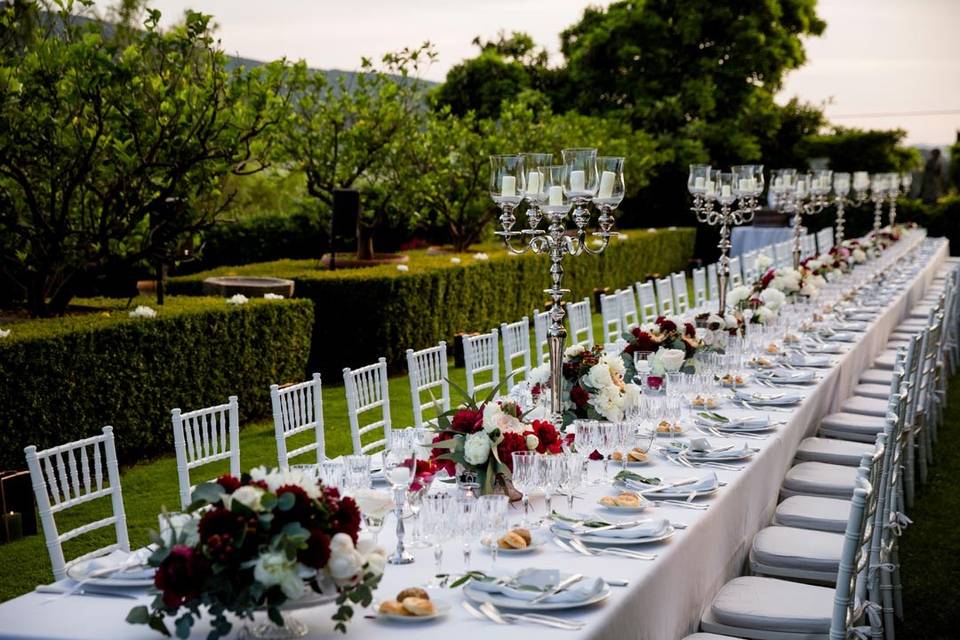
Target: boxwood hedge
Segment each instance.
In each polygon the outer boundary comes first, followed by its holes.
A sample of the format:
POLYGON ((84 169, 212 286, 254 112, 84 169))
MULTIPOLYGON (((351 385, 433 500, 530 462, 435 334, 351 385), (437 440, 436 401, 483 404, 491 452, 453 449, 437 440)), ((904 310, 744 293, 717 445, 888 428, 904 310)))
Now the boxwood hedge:
POLYGON ((62 318, 0 323, 12 332, 0 341, 0 468, 24 468, 23 447, 29 444, 45 447, 97 434, 103 425, 114 425, 120 459, 128 463, 159 453, 172 453, 171 408, 178 407, 188 410, 225 402, 229 395, 238 395, 241 419, 270 415, 269 384, 302 379, 306 368, 313 323, 313 304, 308 300, 252 300, 247 305, 230 306, 221 298, 169 297, 154 318, 131 319, 124 299, 88 299, 78 303, 77 314, 62 318))
MULTIPOLYGON (((319 269, 315 260, 289 260, 216 269, 172 279, 169 289, 182 293, 200 294, 203 279, 215 275, 254 275, 293 278, 296 297, 313 299, 316 310, 309 369, 321 371, 329 382, 338 379, 343 366, 362 366, 384 355, 395 371, 403 367, 406 348, 421 348, 452 337, 460 331, 488 330, 501 322, 516 320, 538 307, 543 310, 546 296, 542 292, 549 282, 547 256, 510 256, 499 245, 484 245, 487 259, 475 254, 429 254, 425 251, 412 251, 406 272, 393 265, 334 271, 319 269)), ((564 261, 566 273, 564 284, 573 291, 567 299, 578 299, 591 294, 595 287, 626 287, 652 273, 666 273, 684 268, 694 249, 695 232, 692 228, 625 231, 626 239, 614 240, 602 256, 582 256, 564 261)))

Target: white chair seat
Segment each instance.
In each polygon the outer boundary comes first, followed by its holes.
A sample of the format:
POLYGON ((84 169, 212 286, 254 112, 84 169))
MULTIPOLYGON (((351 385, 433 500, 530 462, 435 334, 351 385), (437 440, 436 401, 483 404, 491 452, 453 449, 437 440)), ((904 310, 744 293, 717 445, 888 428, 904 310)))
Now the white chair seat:
POLYGON ((827 635, 829 631, 833 606, 834 589, 756 576, 744 576, 732 580, 724 585, 701 620, 701 628, 708 632, 732 634, 754 638, 763 637, 763 631, 827 635))
POLYGON ((817 462, 802 462, 789 469, 783 481, 781 494, 786 497, 793 495, 813 495, 840 498, 852 498, 857 476, 857 468, 853 467, 817 462))
POLYGON ((722 635, 702 632, 697 632, 684 638, 683 640, 739 640, 731 636, 722 635))
POLYGON ((871 368, 863 372, 859 379, 859 383, 876 384, 882 384, 887 386, 888 390, 893 379, 893 373, 892 369, 888 370, 884 369, 871 368))
POLYGON ((935 304, 926 304, 919 306, 915 307, 911 310, 909 314, 909 318, 914 319, 926 319, 929 315, 930 311, 934 308, 935 304))
POLYGON ((844 400, 841 406, 842 412, 881 417, 886 416, 889 404, 888 400, 857 396, 853 396, 844 400))
POLYGON ((894 329, 894 332, 907 333, 914 334, 927 328, 928 324, 925 320, 915 319, 904 321, 894 329))
POLYGON ((801 461, 810 461, 849 466, 859 466, 862 455, 871 453, 875 447, 868 443, 857 442, 845 440, 815 437, 803 439, 796 453, 796 460, 801 461))
POLYGON ((789 497, 777 506, 774 518, 776 524, 796 528, 841 533, 845 531, 849 516, 851 503, 847 500, 826 497, 797 495, 789 497))
POLYGON ((754 537, 750 554, 751 565, 755 573, 774 575, 829 582, 835 581, 840 561, 844 538, 842 533, 815 531, 784 526, 771 526, 763 529, 754 537))
POLYGON ((887 369, 893 370, 895 364, 897 351, 896 349, 888 349, 883 352, 874 360, 873 365, 874 368, 887 369))
POLYGON ((890 395, 890 385, 868 383, 864 383, 856 386, 853 392, 855 396, 888 400, 890 395))
POLYGON ((885 429, 885 418, 841 412, 825 416, 821 421, 820 434, 824 436, 856 441, 873 443, 876 439, 876 435, 885 429))

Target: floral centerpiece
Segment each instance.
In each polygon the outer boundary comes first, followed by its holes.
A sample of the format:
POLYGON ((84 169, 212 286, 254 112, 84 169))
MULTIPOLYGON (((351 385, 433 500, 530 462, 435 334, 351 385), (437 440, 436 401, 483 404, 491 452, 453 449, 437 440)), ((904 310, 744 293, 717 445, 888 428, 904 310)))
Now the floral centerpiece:
POLYGON ((515 402, 493 399, 498 388, 494 388, 485 400, 479 402, 460 391, 465 400, 463 406, 441 414, 438 419, 438 434, 432 442, 431 459, 438 469, 443 469, 451 476, 457 476, 458 467, 476 474, 482 494, 492 493, 498 486, 508 491, 512 470, 512 453, 516 451, 533 451, 556 454, 561 452, 562 440, 557 428, 547 420, 528 420, 527 416, 515 402))
POLYGON ((195 488, 188 511, 195 517, 184 526, 172 527, 168 535, 151 534, 156 549, 148 561, 156 570, 154 584, 159 593, 150 605, 132 608, 126 621, 146 625, 169 636, 165 618, 176 616, 175 627, 177 637, 186 638, 204 608, 212 618, 212 629, 206 638, 213 640, 226 636, 233 627, 227 614, 252 621, 255 611, 265 609, 271 622, 282 627, 285 622, 281 611, 284 605, 315 593, 332 596, 338 606, 333 618, 341 632, 352 615, 351 602, 369 606, 387 561, 385 552, 366 539, 359 539, 361 513, 351 498, 340 496, 336 488, 326 487, 308 475, 292 470, 268 470, 261 466, 238 478, 228 475, 195 488))
POLYGON ((636 401, 641 389, 635 385, 626 383, 624 377, 626 373, 625 359, 619 354, 607 354, 599 344, 588 349, 582 345, 574 345, 565 349, 563 365, 564 393, 564 406, 563 421, 565 426, 577 419, 599 419, 617 422, 623 418, 624 407, 636 401))
POLYGON ((660 316, 652 323, 645 323, 622 335, 627 342, 621 356, 629 380, 635 376, 634 353, 650 352, 651 373, 657 376, 676 371, 693 372, 694 368, 693 359, 697 352, 714 344, 713 335, 703 328, 697 328, 693 322, 689 322, 675 316, 660 316))

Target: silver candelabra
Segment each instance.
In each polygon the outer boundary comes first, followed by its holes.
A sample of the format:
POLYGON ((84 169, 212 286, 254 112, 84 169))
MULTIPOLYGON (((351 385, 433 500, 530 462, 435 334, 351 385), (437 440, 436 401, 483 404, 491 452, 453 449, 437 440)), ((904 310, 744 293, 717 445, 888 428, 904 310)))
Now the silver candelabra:
POLYGON ((729 265, 730 237, 732 227, 752 220, 755 213, 759 208, 758 197, 763 190, 763 165, 735 165, 729 174, 712 169, 709 165, 691 165, 687 188, 693 197, 692 209, 699 222, 719 227, 720 237, 718 244, 720 255, 718 274, 718 310, 721 316, 726 312, 726 292, 730 271, 729 265), (719 203, 719 210, 714 206, 719 203))
POLYGON ((802 258, 802 240, 805 229, 803 225, 803 215, 811 215, 821 212, 830 202, 829 195, 831 190, 832 172, 828 170, 820 170, 806 174, 799 175, 795 169, 780 169, 775 172, 771 185, 774 207, 780 212, 792 215, 793 219, 793 268, 799 269, 802 258))
POLYGON ((835 173, 833 177, 834 196, 833 203, 836 208, 836 223, 834 244, 841 247, 844 240, 845 207, 849 206, 858 207, 867 202, 870 183, 868 172, 857 171, 852 175, 852 191, 851 187, 851 173, 835 173))
POLYGON ((565 313, 562 303, 564 295, 570 291, 562 286, 564 257, 584 254, 597 255, 604 253, 612 236, 617 235, 613 230, 615 220, 612 214, 624 197, 623 157, 597 157, 597 149, 573 148, 562 150, 563 165, 552 165, 552 154, 527 154, 504 156, 491 156, 491 196, 501 211, 499 220, 502 230, 494 233, 502 238, 506 249, 513 254, 533 253, 550 255, 551 287, 543 291, 552 299, 548 337, 551 368, 551 420, 562 425, 562 407, 563 393, 562 362, 567 332, 563 323, 565 313), (522 201, 527 201, 527 228, 514 230, 517 221, 515 211, 522 201), (598 231, 589 232, 591 202, 599 210, 598 231), (566 223, 572 206, 575 236, 567 233, 566 223), (591 247, 587 236, 595 238, 596 246, 591 247), (546 231, 539 227, 545 217, 547 222, 546 231))

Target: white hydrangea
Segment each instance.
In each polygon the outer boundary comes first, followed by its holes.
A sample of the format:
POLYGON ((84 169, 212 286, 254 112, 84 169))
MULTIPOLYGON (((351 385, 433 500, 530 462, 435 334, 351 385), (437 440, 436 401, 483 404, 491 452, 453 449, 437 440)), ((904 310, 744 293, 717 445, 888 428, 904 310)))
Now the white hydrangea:
POLYGON ((765 272, 772 264, 772 260, 768 255, 762 254, 757 256, 756 262, 756 266, 759 271, 765 272))
POLYGON ((766 306, 761 306, 757 311, 757 316, 761 324, 766 324, 770 322, 778 316, 777 312, 773 310, 766 306))
POLYGON ((588 401, 597 413, 609 421, 616 422, 622 420, 622 412, 623 400, 618 390, 613 386, 603 388, 600 392, 591 395, 588 401))
POLYGON ((248 303, 249 299, 243 294, 238 293, 232 296, 225 301, 229 304, 238 305, 242 305, 248 303))
POLYGON ((304 579, 310 576, 312 572, 294 559, 289 559, 284 551, 264 551, 259 557, 254 567, 254 579, 266 587, 279 586, 288 599, 297 599, 303 592, 305 585, 304 579))
POLYGON ((613 380, 610 368, 607 364, 600 362, 590 368, 586 376, 586 382, 593 389, 602 390, 613 386, 613 380))
POLYGON ((611 353, 607 353, 601 356, 600 363, 605 364, 609 369, 611 375, 618 375, 621 379, 625 374, 625 366, 622 359, 619 354, 623 349, 619 349, 615 354, 611 353))
POLYGON ((768 288, 760 293, 761 300, 765 306, 770 308, 773 311, 778 311, 786 301, 786 296, 782 291, 775 289, 768 288))
POLYGON ((744 285, 733 288, 727 295, 727 302, 730 306, 735 307, 749 298, 752 292, 752 288, 744 285))
POLYGON ((527 379, 531 385, 541 385, 545 384, 550 380, 551 370, 549 363, 545 363, 530 370, 527 379))
POLYGON ((134 318, 154 318, 157 314, 156 310, 148 306, 144 305, 138 305, 134 310, 129 312, 129 317, 134 318))

